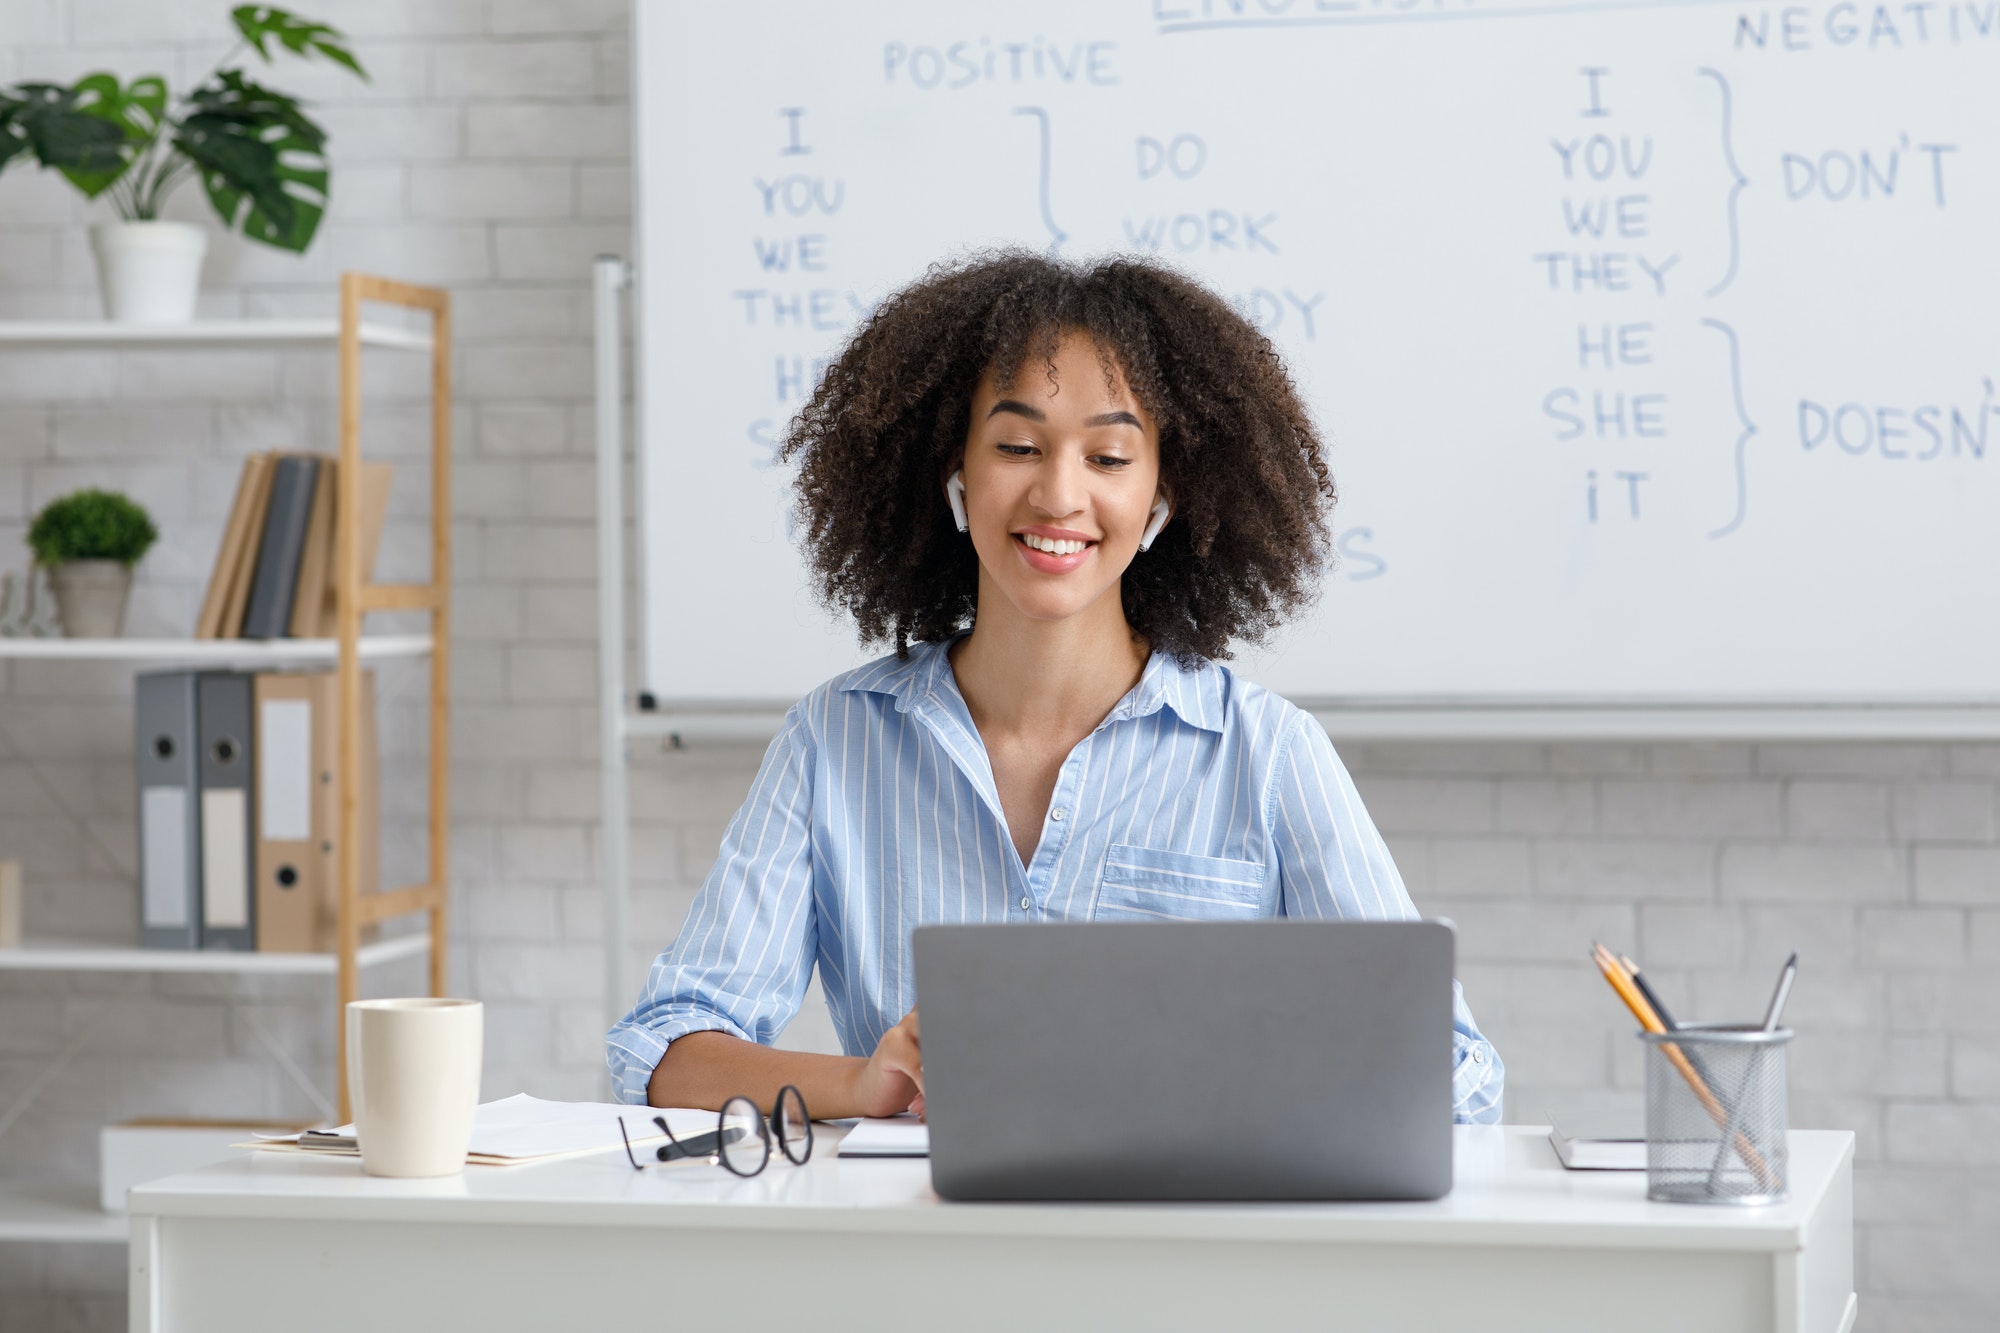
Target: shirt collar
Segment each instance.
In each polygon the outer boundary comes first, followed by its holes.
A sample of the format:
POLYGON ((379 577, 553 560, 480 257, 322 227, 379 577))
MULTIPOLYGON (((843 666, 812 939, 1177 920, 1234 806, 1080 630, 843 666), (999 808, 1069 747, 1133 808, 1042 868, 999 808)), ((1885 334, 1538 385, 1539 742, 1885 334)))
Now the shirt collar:
MULTIPOLYGON (((1211 662, 1191 671, 1183 668, 1169 655, 1156 651, 1150 656, 1139 682, 1113 709, 1105 721, 1110 722, 1150 715, 1165 706, 1188 725, 1221 734, 1225 727, 1227 671, 1211 662)), ((909 661, 900 661, 892 655, 851 673, 840 687, 843 692, 873 692, 893 697, 897 711, 905 714, 925 700, 952 701, 962 707, 947 651, 954 640, 911 645, 909 661)))

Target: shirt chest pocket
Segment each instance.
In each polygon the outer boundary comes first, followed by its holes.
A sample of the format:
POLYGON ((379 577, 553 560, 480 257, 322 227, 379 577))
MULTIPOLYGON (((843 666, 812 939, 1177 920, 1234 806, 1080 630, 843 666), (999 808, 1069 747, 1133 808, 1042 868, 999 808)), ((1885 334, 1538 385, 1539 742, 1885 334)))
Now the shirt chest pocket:
POLYGON ((1094 920, 1250 920, 1270 915, 1264 893, 1265 867, 1260 863, 1166 851, 1116 843, 1108 849, 1093 915, 1094 920))

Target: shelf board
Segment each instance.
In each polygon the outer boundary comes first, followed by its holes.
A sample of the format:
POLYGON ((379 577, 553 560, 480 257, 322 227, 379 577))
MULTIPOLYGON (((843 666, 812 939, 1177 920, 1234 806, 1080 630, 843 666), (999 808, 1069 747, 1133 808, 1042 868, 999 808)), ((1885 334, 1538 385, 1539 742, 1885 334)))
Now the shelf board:
MULTIPOLYGON (((297 639, 257 640, 227 639, 0 637, 0 659, 168 662, 208 665, 267 666, 334 662, 340 647, 336 639, 297 639)), ((364 636, 360 641, 360 657, 365 661, 424 656, 432 650, 430 634, 364 636)))
POLYGON ((126 1215, 103 1212, 96 1188, 85 1185, 8 1181, 0 1183, 0 1241, 126 1243, 129 1236, 129 1220, 126 1215))
MULTIPOLYGON (((156 949, 49 941, 0 950, 0 972, 7 970, 295 975, 334 975, 337 956, 331 953, 297 953, 156 949)), ((363 944, 356 953, 358 967, 366 968, 426 953, 430 943, 427 929, 363 944)))
MULTIPOLYGON (((0 321, 0 347, 27 350, 160 350, 181 347, 253 350, 292 349, 335 346, 340 336, 337 318, 316 318, 203 320, 179 325, 150 325, 104 321, 66 320, 0 321)), ((411 351, 431 351, 433 343, 430 332, 364 321, 359 327, 362 346, 411 351)))

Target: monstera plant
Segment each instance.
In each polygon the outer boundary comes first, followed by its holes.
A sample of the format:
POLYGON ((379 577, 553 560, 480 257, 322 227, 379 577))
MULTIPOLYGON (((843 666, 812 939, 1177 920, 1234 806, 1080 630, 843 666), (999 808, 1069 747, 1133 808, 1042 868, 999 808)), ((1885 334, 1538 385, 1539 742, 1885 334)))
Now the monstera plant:
POLYGON ((159 218, 164 201, 186 181, 198 178, 223 225, 257 241, 294 252, 306 250, 326 209, 330 178, 325 133, 290 96, 259 83, 244 68, 252 56, 268 65, 283 53, 332 61, 366 80, 366 74, 337 30, 270 6, 248 5, 230 11, 238 42, 191 92, 175 97, 162 77, 148 74, 123 83, 111 72, 92 73, 70 85, 31 81, 0 89, 0 171, 20 160, 57 170, 88 198, 106 197, 121 221, 92 229, 110 318, 175 323, 191 318, 206 236, 200 228, 159 218))

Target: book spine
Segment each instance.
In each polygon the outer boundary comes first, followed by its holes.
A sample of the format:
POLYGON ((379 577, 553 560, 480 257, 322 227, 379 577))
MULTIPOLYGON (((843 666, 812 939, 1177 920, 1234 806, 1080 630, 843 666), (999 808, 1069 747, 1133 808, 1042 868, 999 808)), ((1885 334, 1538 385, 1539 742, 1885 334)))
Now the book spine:
POLYGON ((243 638, 268 639, 288 636, 292 606, 308 528, 318 461, 308 457, 287 456, 279 459, 272 484, 269 508, 242 630, 243 638))

